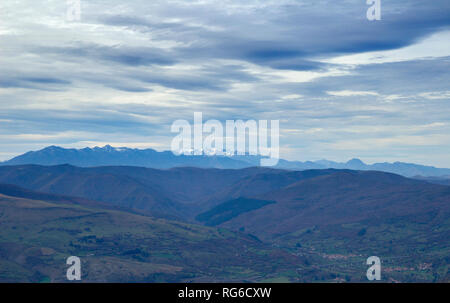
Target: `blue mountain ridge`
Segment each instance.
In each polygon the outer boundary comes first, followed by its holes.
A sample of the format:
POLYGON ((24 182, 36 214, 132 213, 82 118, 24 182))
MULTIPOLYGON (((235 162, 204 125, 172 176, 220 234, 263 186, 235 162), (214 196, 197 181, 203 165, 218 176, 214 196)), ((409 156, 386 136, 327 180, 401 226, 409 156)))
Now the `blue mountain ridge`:
MULTIPOLYGON (((261 157, 246 155, 226 156, 204 155, 200 156, 188 155, 177 156, 170 151, 159 152, 153 149, 138 149, 123 147, 114 147, 107 145, 103 147, 72 149, 55 146, 50 146, 37 151, 31 151, 0 163, 0 165, 21 165, 25 164, 50 165, 68 164, 81 167, 112 166, 135 166, 160 169, 167 169, 177 167, 187 167, 233 169, 238 169, 259 166, 261 157)), ((273 168, 295 170, 320 169, 326 169, 330 168, 339 169, 366 170, 373 170, 393 173, 409 177, 419 176, 428 177, 450 177, 450 169, 400 162, 367 164, 357 158, 344 163, 325 160, 300 162, 280 159, 279 164, 273 168)))

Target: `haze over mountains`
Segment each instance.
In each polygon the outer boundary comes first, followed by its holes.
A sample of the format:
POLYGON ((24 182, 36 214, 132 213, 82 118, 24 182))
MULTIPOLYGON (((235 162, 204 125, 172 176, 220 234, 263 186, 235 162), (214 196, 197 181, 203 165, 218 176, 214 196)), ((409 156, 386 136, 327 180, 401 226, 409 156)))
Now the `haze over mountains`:
MULTIPOLYGON (((103 147, 76 149, 67 149, 55 146, 50 146, 38 151, 31 151, 4 162, 0 165, 20 165, 25 164, 52 165, 69 164, 82 167, 109 166, 136 166, 161 169, 165 169, 177 167, 187 167, 237 169, 259 166, 260 156, 235 156, 231 157, 221 156, 191 156, 185 155, 177 156, 169 151, 159 152, 152 149, 132 149, 124 147, 117 148, 107 145, 103 147)), ((341 163, 325 160, 301 162, 297 161, 289 161, 280 159, 278 165, 274 168, 294 170, 321 169, 329 169, 375 170, 398 174, 409 177, 417 176, 432 177, 450 176, 450 169, 401 162, 389 163, 379 163, 368 165, 358 159, 353 159, 345 163, 341 163)))

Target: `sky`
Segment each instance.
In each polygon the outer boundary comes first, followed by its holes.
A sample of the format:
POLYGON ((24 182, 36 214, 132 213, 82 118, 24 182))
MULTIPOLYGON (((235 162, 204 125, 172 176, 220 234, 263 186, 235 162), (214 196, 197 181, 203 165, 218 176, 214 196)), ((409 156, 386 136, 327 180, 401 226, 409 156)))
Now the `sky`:
POLYGON ((109 145, 168 150, 174 135, 169 128, 175 120, 184 119, 192 121, 194 112, 202 112, 204 120, 280 120, 280 157, 300 161, 326 159, 340 161, 359 158, 368 163, 403 161, 450 168, 450 0, 381 0, 381 21, 368 21, 365 13, 369 7, 364 0, 316 0, 312 1, 272 0, 233 0, 153 1, 81 0, 80 20, 68 20, 66 1, 2 0, 0 4, 0 160, 5 160, 22 153, 52 145, 77 148, 109 145))

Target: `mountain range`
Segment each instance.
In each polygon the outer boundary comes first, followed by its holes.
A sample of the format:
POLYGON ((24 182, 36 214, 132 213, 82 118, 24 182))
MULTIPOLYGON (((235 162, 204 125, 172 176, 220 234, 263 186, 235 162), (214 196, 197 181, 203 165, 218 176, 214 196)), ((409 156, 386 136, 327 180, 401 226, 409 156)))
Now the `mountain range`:
POLYGON ((448 265, 450 261, 450 186, 405 177, 385 172, 329 169, 296 171, 257 167, 238 169, 175 168, 162 170, 142 167, 120 166, 94 167, 20 165, 0 167, 0 216, 3 232, 0 236, 0 260, 9 268, 19 268, 28 274, 20 277, 29 281, 47 277, 53 281, 60 279, 45 264, 70 253, 99 258, 89 258, 91 280, 112 281, 279 281, 364 281, 364 258, 373 255, 380 256, 387 271, 384 275, 392 281, 445 281, 449 279, 448 265), (101 275, 114 261, 122 265, 119 276, 100 279, 101 275), (22 250, 31 253, 15 260, 14 253, 22 250), (50 257, 42 254, 42 250, 56 253, 50 257), (29 272, 24 269, 29 264, 34 271, 29 272), (218 236, 206 237, 210 232, 218 236), (244 268, 237 266, 238 259, 244 268), (274 261, 277 267, 269 268, 274 261))
MULTIPOLYGON (((233 169, 238 169, 259 166, 261 157, 257 156, 203 156, 183 155, 177 156, 169 151, 159 152, 152 149, 134 149, 123 147, 117 148, 107 145, 103 147, 76 149, 70 149, 54 146, 50 146, 38 151, 31 151, 0 163, 0 165, 21 165, 25 164, 50 165, 68 164, 83 167, 108 166, 136 166, 161 169, 167 169, 177 167, 187 167, 233 169)), ((296 170, 319 169, 333 168, 337 169, 370 170, 389 172, 409 177, 419 176, 428 177, 437 177, 450 176, 450 169, 400 162, 367 164, 358 159, 353 159, 344 163, 325 160, 300 162, 280 159, 279 164, 273 168, 296 170)))
MULTIPOLYGON (((418 176, 411 178, 388 172, 367 170, 365 164, 357 160, 349 161, 346 165, 359 169, 328 168, 314 169, 284 169, 253 166, 256 157, 204 157, 182 156, 178 158, 169 152, 161 153, 150 150, 119 149, 108 146, 102 148, 71 150, 53 147, 14 158, 0 167, 0 282, 25 281, 29 282, 64 281, 64 258, 71 255, 81 256, 86 281, 105 282, 257 282, 365 281, 365 261, 368 256, 378 256, 382 259, 384 280, 394 282, 417 282, 450 281, 450 187, 446 176, 418 176), (138 159, 149 166, 158 158, 161 169, 123 164, 138 159), (207 167, 169 167, 174 163, 184 165, 196 163, 207 167), (29 161, 50 161, 43 164, 12 164, 29 161), (109 161, 118 161, 120 165, 102 166, 109 161), (81 165, 62 164, 49 165, 67 161, 81 165), (226 166, 232 164, 232 168, 214 168, 215 165, 226 166)), ((308 165, 342 165, 327 161, 308 165)), ((281 165, 292 162, 279 161, 281 165)))

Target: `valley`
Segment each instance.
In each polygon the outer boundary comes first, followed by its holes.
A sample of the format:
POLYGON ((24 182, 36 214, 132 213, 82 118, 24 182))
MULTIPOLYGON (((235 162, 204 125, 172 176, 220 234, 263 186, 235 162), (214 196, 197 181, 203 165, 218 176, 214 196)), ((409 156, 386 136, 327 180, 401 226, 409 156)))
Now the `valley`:
POLYGON ((48 166, 22 165, 0 167, 0 222, 2 227, 0 239, 0 280, 5 281, 64 281, 64 259, 73 254, 83 259, 85 272, 84 281, 109 282, 226 282, 261 281, 310 282, 364 282, 367 268, 365 261, 370 255, 379 256, 383 261, 385 280, 393 282, 421 282, 448 281, 450 259, 450 187, 383 172, 328 169, 320 170, 292 171, 262 168, 225 169, 177 168, 164 170, 122 166, 82 168, 69 165, 48 166))

